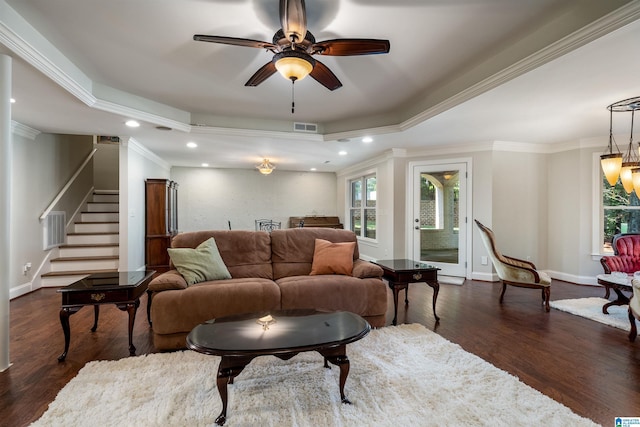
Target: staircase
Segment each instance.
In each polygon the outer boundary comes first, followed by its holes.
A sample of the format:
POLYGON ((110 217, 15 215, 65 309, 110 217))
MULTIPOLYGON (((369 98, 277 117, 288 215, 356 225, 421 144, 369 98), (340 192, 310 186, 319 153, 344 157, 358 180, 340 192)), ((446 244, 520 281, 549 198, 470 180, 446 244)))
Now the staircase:
POLYGON ((119 263, 119 197, 118 193, 95 191, 91 202, 87 203, 86 210, 81 213, 80 220, 75 222, 72 228, 73 232, 67 233, 66 244, 59 247, 59 256, 50 261, 51 271, 41 276, 43 287, 55 287, 68 285, 92 273, 117 271, 119 263))

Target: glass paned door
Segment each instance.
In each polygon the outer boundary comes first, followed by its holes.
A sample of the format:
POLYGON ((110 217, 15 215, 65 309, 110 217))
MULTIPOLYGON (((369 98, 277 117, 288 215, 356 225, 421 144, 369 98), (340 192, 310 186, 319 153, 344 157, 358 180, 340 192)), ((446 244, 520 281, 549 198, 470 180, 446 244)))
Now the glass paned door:
POLYGON ((413 258, 422 261, 427 262, 440 268, 439 274, 466 277, 466 181, 466 164, 462 163, 448 164, 416 165, 413 169, 413 217, 411 221, 413 241, 413 258))

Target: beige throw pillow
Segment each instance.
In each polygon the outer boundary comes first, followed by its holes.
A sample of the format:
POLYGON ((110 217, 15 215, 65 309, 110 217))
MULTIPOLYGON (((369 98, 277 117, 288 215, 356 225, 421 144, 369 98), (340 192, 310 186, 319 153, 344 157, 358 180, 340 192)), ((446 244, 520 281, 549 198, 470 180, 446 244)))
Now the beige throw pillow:
POLYGON ((314 253, 310 275, 336 274, 347 275, 352 275, 353 265, 353 256, 356 243, 352 242, 333 243, 329 241, 321 239, 316 239, 314 253))
POLYGON ((212 237, 194 249, 188 248, 169 248, 168 251, 172 262, 176 268, 185 279, 188 285, 192 285, 198 283, 206 281, 215 280, 230 279, 231 276, 221 257, 214 238, 212 237))

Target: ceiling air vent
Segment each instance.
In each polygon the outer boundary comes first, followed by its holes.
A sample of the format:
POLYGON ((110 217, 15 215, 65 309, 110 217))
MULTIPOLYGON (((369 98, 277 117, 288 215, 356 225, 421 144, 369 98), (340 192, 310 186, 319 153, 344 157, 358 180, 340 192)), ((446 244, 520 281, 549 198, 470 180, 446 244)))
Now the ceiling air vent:
POLYGON ((294 122, 294 131, 297 132, 317 133, 317 129, 318 125, 316 124, 310 123, 306 123, 294 122))
POLYGON ((107 136, 99 135, 97 138, 97 143, 102 144, 119 144, 121 139, 117 136, 107 136))

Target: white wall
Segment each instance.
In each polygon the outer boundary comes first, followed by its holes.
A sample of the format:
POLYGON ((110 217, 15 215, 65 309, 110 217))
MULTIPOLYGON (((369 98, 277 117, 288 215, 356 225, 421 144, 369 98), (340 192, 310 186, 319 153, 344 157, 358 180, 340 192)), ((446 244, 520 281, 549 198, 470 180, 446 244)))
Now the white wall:
MULTIPOLYGON (((48 255, 43 249, 42 225, 39 217, 76 171, 92 150, 92 137, 42 134, 32 137, 14 133, 13 137, 11 225, 11 247, 10 260, 11 298, 35 289, 32 285, 48 255), (21 267, 28 262, 32 263, 32 269, 24 276, 21 267)), ((68 221, 91 186, 92 167, 88 165, 84 173, 76 179, 80 186, 72 188, 53 210, 66 210, 68 221)))
POLYGON ((548 196, 547 173, 548 155, 543 154, 501 151, 494 151, 492 161, 493 191, 492 224, 484 224, 491 227, 496 236, 497 242, 502 253, 518 258, 531 261, 539 268, 547 269, 547 200, 548 196))
MULTIPOLYGON (((593 177, 599 170, 594 171, 593 152, 601 152, 607 141, 572 141, 564 144, 560 150, 545 152, 543 148, 525 145, 495 142, 448 148, 432 149, 427 153, 416 150, 404 154, 400 151, 389 153, 340 172, 337 184, 338 210, 343 216, 346 210, 347 185, 348 179, 375 169, 378 174, 379 235, 376 242, 360 241, 360 251, 364 258, 405 257, 406 219, 406 194, 409 161, 457 159, 462 156, 472 158, 472 183, 473 211, 469 213, 469 222, 476 218, 494 230, 502 252, 515 257, 532 260, 540 269, 549 271, 553 278, 583 284, 594 284, 596 275, 602 272, 598 254, 592 254, 593 212, 598 212, 598 201, 593 201, 593 177)), ((480 280, 497 280, 492 265, 481 265, 481 257, 487 254, 474 224, 472 230, 472 253, 468 256, 472 263, 472 278, 480 280)))
POLYGON ((282 228, 288 228, 289 217, 311 215, 339 216, 344 222, 343 213, 337 212, 336 175, 332 173, 275 171, 270 175, 262 175, 256 170, 197 168, 173 167, 171 171, 171 179, 178 183, 178 223, 180 232, 213 229, 227 229, 230 220, 232 229, 255 230, 255 220, 264 218, 282 222, 282 228))
POLYGON ((93 180, 95 189, 100 190, 107 190, 111 191, 119 189, 119 152, 120 146, 116 144, 99 143, 94 145, 97 150, 94 156, 94 175, 93 180))
POLYGON ((143 270, 145 265, 145 179, 150 178, 170 179, 170 169, 169 165, 134 141, 121 138, 122 142, 120 146, 120 165, 127 165, 120 168, 120 226, 120 242, 119 271, 143 270))

